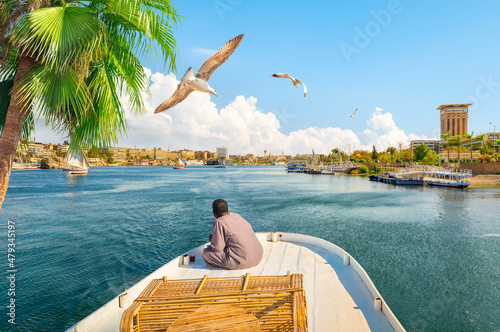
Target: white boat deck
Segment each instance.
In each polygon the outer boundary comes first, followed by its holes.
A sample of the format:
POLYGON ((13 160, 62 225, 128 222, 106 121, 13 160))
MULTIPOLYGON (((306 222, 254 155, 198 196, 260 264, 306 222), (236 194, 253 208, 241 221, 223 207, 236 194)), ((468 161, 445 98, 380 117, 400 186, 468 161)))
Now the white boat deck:
POLYGON ((150 282, 154 278, 160 278, 166 275, 168 279, 201 278, 206 274, 210 277, 228 277, 241 276, 248 272, 251 276, 268 275, 284 275, 288 272, 304 274, 304 286, 307 304, 308 331, 405 331, 402 326, 385 303, 362 267, 350 256, 350 265, 344 265, 344 255, 347 255, 342 249, 324 240, 305 235, 286 233, 278 233, 278 242, 271 242, 271 233, 257 233, 264 248, 264 256, 260 264, 253 268, 241 270, 228 270, 212 267, 205 264, 201 256, 204 245, 189 252, 189 254, 196 255, 196 262, 181 266, 181 256, 168 263, 132 287, 127 292, 127 299, 123 308, 119 307, 117 297, 67 331, 118 331, 121 316, 125 310, 150 282), (382 302, 382 311, 374 311, 374 297, 380 297, 382 302))

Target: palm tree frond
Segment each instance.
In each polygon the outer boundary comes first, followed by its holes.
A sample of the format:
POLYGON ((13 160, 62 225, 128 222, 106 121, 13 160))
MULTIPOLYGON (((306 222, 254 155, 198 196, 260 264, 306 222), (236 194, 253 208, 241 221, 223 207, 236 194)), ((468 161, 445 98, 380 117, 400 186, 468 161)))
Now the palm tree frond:
POLYGON ((169 69, 175 70, 175 54, 176 42, 173 36, 172 28, 169 22, 176 25, 181 19, 172 5, 167 2, 161 3, 160 1, 128 0, 106 0, 106 8, 103 12, 103 21, 109 27, 111 32, 121 34, 129 43, 132 51, 137 52, 139 56, 157 56, 157 54, 154 42, 158 43, 160 47, 165 65, 169 64, 169 69), (157 13, 158 8, 162 14, 157 13))
POLYGON ((25 17, 13 31, 12 42, 20 49, 22 54, 35 58, 44 63, 49 64, 54 68, 64 68, 83 57, 88 61, 101 55, 104 50, 103 44, 104 40, 103 25, 95 16, 89 8, 68 7, 56 7, 44 8, 34 11, 25 17))
POLYGON ((91 98, 88 88, 75 71, 69 68, 63 72, 54 69, 49 66, 39 66, 26 75, 22 82, 20 90, 23 96, 23 102, 31 101, 35 107, 36 112, 44 117, 46 124, 50 124, 55 128, 61 131, 65 130, 69 130, 76 125, 78 118, 83 116, 90 111, 92 105, 91 98))

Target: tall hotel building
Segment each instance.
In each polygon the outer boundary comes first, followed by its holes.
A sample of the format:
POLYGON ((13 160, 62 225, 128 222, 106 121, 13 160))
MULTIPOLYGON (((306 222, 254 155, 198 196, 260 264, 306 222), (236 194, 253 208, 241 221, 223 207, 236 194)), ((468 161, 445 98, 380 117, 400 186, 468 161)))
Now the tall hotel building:
POLYGON ((218 158, 224 157, 227 161, 229 158, 228 147, 218 147, 217 146, 216 151, 218 158))
POLYGON ((445 134, 450 132, 450 137, 454 137, 457 135, 463 135, 467 133, 468 111, 469 107, 473 104, 470 103, 466 104, 447 104, 439 106, 436 110, 440 110, 441 134, 445 134))

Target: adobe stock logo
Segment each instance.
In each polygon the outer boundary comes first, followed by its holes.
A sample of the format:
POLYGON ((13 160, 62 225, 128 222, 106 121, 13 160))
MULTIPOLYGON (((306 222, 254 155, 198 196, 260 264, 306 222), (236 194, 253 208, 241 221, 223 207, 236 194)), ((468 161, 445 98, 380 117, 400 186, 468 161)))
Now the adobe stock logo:
POLYGON ((365 25, 363 29, 357 26, 353 27, 355 33, 352 44, 343 42, 339 45, 342 53, 347 62, 350 63, 354 54, 360 54, 363 49, 369 46, 373 39, 380 35, 383 29, 389 26, 392 21, 393 16, 399 14, 404 10, 399 0, 390 0, 387 5, 386 8, 379 11, 370 10, 370 14, 373 18, 373 20, 368 21, 365 25))
POLYGON ((500 82, 493 80, 493 75, 489 74, 486 78, 480 75, 478 78, 479 83, 475 86, 474 95, 469 95, 464 99, 464 103, 470 103, 474 104, 469 108, 469 111, 475 111, 479 108, 481 101, 485 101, 491 97, 496 91, 496 88, 500 87, 500 82))
POLYGON ((224 16, 226 12, 231 12, 244 1, 242 0, 215 0, 212 4, 218 16, 221 21, 224 21, 224 16))

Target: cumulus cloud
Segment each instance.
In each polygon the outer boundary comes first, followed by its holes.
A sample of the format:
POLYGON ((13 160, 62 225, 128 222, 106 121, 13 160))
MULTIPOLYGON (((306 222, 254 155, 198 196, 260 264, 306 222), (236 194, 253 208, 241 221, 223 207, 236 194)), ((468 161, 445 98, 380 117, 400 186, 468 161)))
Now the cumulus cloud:
POLYGON ((357 149, 371 149, 372 144, 382 151, 389 146, 397 146, 399 142, 408 143, 410 139, 426 138, 412 134, 408 135, 401 129, 396 126, 391 113, 385 112, 378 106, 367 121, 367 127, 359 137, 352 130, 335 127, 310 127, 285 134, 280 131, 281 121, 288 122, 287 114, 278 111, 268 112, 258 109, 257 98, 253 97, 238 96, 228 105, 219 110, 211 100, 211 95, 197 92, 192 92, 186 100, 165 112, 154 115, 154 108, 169 97, 177 87, 178 81, 173 74, 165 75, 158 73, 153 74, 147 69, 147 74, 151 81, 151 98, 146 106, 145 114, 138 116, 126 112, 131 134, 126 138, 120 140, 120 146, 157 147, 176 149, 213 150, 220 146, 227 146, 232 154, 245 154, 250 153, 262 155, 264 150, 278 155, 283 151, 287 154, 310 153, 312 146, 319 153, 328 153, 333 147, 357 149))
POLYGON ((364 130, 363 134, 367 137, 371 147, 371 145, 375 145, 377 149, 384 150, 391 146, 397 147, 400 142, 406 144, 410 142, 410 140, 423 139, 427 139, 427 136, 420 136, 413 134, 407 134, 395 124, 392 114, 388 112, 382 113, 383 109, 377 106, 372 114, 371 118, 366 121, 369 128, 364 130))
POLYGON ((191 50, 194 51, 192 52, 199 54, 205 55, 209 55, 210 56, 216 52, 216 50, 212 49, 199 48, 195 48, 191 50))
POLYGON ((173 74, 165 75, 158 73, 152 74, 147 71, 151 81, 151 97, 143 115, 137 116, 127 111, 127 120, 131 131, 128 137, 120 140, 120 146, 157 147, 176 149, 187 148, 197 150, 214 150, 219 146, 225 146, 229 148, 231 154, 245 154, 250 153, 262 155, 264 150, 274 154, 279 154, 283 151, 287 154, 306 153, 310 152, 313 146, 318 153, 327 153, 334 147, 344 148, 348 143, 352 146, 361 146, 361 142, 353 131, 330 127, 324 128, 313 127, 291 132, 287 136, 280 131, 280 115, 286 123, 286 114, 261 111, 257 105, 257 98, 251 97, 237 96, 230 104, 219 110, 211 100, 211 95, 197 92, 191 93, 188 98, 181 103, 165 112, 154 115, 154 108, 171 95, 179 82, 173 74))
MULTIPOLYGON (((231 154, 253 154, 262 155, 264 150, 274 154, 284 154, 310 153, 313 146, 316 153, 328 153, 334 147, 350 150, 358 149, 371 150, 374 144, 378 150, 384 150, 390 146, 398 146, 399 142, 406 144, 412 139, 423 139, 427 137, 407 134, 395 124, 392 114, 377 106, 366 123, 367 128, 357 134, 351 130, 337 127, 310 127, 283 134, 281 125, 287 125, 292 115, 280 110, 266 111, 259 109, 257 97, 250 96, 237 96, 231 103, 220 109, 212 102, 211 95, 194 91, 181 103, 163 113, 154 114, 154 109, 174 92, 179 82, 174 74, 164 75, 160 73, 153 73, 145 67, 146 74, 150 80, 150 97, 144 93, 144 97, 147 102, 144 114, 136 116, 126 108, 127 102, 125 96, 122 101, 125 107, 129 130, 128 136, 120 138, 117 146, 126 147, 151 148, 156 147, 176 149, 208 150, 212 151, 221 146, 227 146, 231 154)), ((40 133, 44 138, 49 130, 40 125, 37 129, 37 141, 40 133)), ((42 141, 58 141, 45 137, 42 141)))

